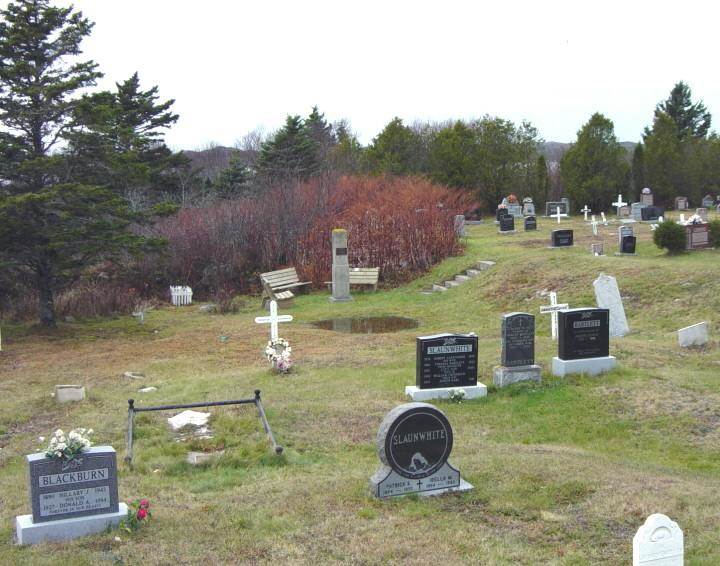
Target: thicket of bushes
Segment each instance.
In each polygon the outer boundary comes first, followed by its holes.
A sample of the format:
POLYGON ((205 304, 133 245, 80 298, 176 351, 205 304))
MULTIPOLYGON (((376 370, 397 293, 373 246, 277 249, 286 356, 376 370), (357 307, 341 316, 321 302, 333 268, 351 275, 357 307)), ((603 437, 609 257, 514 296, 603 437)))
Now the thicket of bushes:
MULTIPOLYGON (((152 227, 143 229, 167 239, 167 248, 161 253, 115 263, 107 262, 87 270, 84 277, 55 295, 58 316, 97 316, 130 312, 147 299, 167 300, 169 284, 191 285, 197 298, 223 302, 233 293, 259 290, 259 272, 295 266, 302 278, 320 286, 331 277, 331 229, 340 227, 349 230, 349 259, 352 266, 380 266, 382 283, 393 284, 408 280, 444 258, 460 252, 460 244, 454 232, 454 216, 476 206, 465 192, 448 189, 421 178, 342 177, 329 180, 314 179, 302 184, 276 188, 260 196, 220 202, 208 207, 181 209, 176 215, 162 219, 152 227)), ((4 297, 3 316, 16 319, 29 319, 37 315, 37 301, 30 277, 4 297)))

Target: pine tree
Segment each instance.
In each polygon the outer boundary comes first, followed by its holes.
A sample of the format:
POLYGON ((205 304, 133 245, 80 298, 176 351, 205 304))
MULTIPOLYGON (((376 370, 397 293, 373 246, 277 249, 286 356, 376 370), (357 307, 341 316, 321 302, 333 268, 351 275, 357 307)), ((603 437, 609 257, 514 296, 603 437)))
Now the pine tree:
POLYGON ((333 126, 326 121, 323 113, 320 113, 318 107, 314 106, 309 116, 304 122, 304 127, 310 139, 314 142, 316 151, 315 157, 320 169, 328 169, 329 165, 329 155, 332 149, 337 143, 337 138, 333 130, 333 126))
POLYGON ((222 199, 232 199, 247 195, 250 191, 250 187, 251 173, 249 169, 241 159, 237 157, 232 157, 227 168, 223 170, 214 182, 215 192, 216 196, 222 199))
POLYGON ((388 123, 380 134, 374 138, 367 151, 367 156, 371 172, 378 174, 385 173, 393 175, 407 175, 416 172, 414 166, 416 149, 418 144, 417 136, 409 127, 405 126, 400 118, 396 117, 388 123))
POLYGON ((257 164, 258 173, 271 184, 306 180, 313 175, 318 172, 320 164, 317 159, 317 149, 314 141, 310 138, 301 118, 297 116, 287 116, 285 125, 268 141, 262 145, 257 164))
POLYGON ((689 188, 684 181, 683 143, 680 138, 676 122, 668 115, 662 112, 656 114, 652 129, 645 137, 645 159, 647 175, 646 180, 648 184, 653 190, 657 204, 670 203, 674 196, 681 194, 689 196, 687 191, 689 188))
POLYGON ((619 143, 615 135, 613 122, 599 113, 594 113, 590 119, 578 132, 577 141, 561 158, 561 174, 568 196, 575 202, 588 203, 593 210, 607 210, 616 194, 628 192, 630 169, 625 159, 625 150, 619 143))
POLYGON ((331 168, 341 173, 352 174, 361 172, 364 155, 364 150, 362 146, 346 121, 342 120, 334 125, 334 130, 336 133, 337 143, 332 147, 329 158, 331 168))
POLYGON ((542 203, 547 201, 550 190, 550 181, 549 172, 544 154, 537 157, 535 168, 536 186, 534 194, 532 195, 535 203, 542 203))
POLYGON ((92 185, 59 182, 66 178, 68 163, 67 157, 52 152, 69 140, 80 90, 93 85, 100 74, 94 61, 71 62, 81 53, 80 42, 91 32, 92 24, 73 8, 54 8, 45 0, 20 0, 10 3, 0 14, 0 116, 3 127, 0 137, 1 175, 4 181, 0 189, 0 267, 33 275, 38 289, 40 322, 49 327, 55 327, 54 294, 63 282, 78 276, 81 270, 94 262, 126 251, 137 252, 159 243, 133 234, 126 229, 133 219, 124 202, 107 189, 92 185))
POLYGON ((631 169, 632 177, 633 190, 636 197, 639 201, 642 189, 647 186, 645 180, 646 176, 645 171, 645 157, 643 143, 637 143, 633 152, 631 169))
POLYGON ((675 123, 677 127, 677 134, 680 139, 697 138, 703 138, 707 136, 711 123, 711 115, 701 101, 693 104, 691 88, 685 83, 680 80, 673 88, 668 99, 658 104, 655 111, 656 116, 661 113, 668 115, 675 123))
POLYGON ((438 132, 434 139, 430 149, 430 177, 436 182, 453 187, 471 189, 475 187, 477 183, 478 145, 472 130, 460 120, 453 125, 445 128, 438 132))

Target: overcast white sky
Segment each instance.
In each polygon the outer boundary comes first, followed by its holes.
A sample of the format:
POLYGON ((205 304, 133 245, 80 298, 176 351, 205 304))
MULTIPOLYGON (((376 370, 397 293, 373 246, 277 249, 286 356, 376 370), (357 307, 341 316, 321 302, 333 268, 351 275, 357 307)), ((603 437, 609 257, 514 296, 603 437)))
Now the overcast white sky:
POLYGON ((657 102, 667 97, 676 80, 685 80, 714 114, 720 130, 720 74, 718 68, 717 22, 720 9, 718 2, 606 0, 461 2, 457 1, 365 1, 76 0, 72 3, 96 23, 92 36, 83 43, 86 56, 96 60, 106 75, 100 85, 108 88, 138 71, 144 89, 158 84, 162 98, 174 98, 180 119, 166 137, 174 149, 194 149, 213 141, 228 146, 259 125, 271 130, 280 126, 288 113, 306 115, 316 103, 331 121, 347 117, 363 143, 368 143, 396 114, 406 121, 480 117, 486 113, 517 121, 529 119, 547 141, 572 141, 582 123, 596 110, 611 118, 621 141, 637 141, 657 102))

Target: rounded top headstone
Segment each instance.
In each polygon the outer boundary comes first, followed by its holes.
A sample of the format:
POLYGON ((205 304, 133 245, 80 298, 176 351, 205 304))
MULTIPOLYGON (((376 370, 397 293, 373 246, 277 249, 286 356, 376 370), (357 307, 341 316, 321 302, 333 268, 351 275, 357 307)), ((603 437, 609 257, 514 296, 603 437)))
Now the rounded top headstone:
POLYGON ((646 187, 642 189, 642 194, 651 194, 651 189, 647 187, 646 187))
POLYGON ((414 402, 401 405, 391 410, 382 421, 377 436, 377 449, 380 460, 401 476, 411 479, 420 479, 430 476, 443 466, 451 453, 453 442, 452 428, 444 413, 431 404, 414 402))

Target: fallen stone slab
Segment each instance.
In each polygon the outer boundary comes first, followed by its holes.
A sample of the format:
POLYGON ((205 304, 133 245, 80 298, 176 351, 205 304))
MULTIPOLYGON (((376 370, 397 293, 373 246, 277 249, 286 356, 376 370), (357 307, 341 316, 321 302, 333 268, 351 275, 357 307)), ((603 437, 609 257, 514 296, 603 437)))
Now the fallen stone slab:
POLYGON ((678 334, 679 346, 684 347, 701 346, 707 343, 709 338, 709 330, 708 323, 705 321, 677 330, 678 334))

